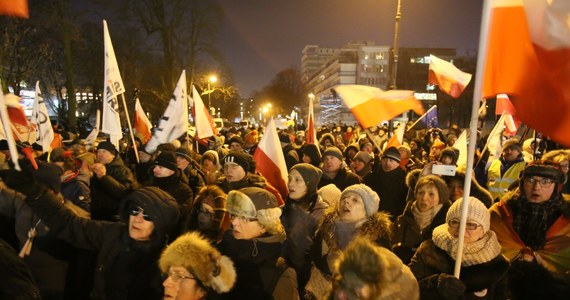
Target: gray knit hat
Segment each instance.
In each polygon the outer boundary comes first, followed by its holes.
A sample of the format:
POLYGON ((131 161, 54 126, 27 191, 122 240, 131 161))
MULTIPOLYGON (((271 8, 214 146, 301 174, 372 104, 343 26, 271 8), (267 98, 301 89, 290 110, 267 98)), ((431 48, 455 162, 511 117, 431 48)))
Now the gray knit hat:
POLYGON ((341 150, 338 148, 333 146, 328 148, 324 151, 322 156, 324 160, 324 157, 329 156, 337 157, 338 159, 342 161, 344 159, 341 150))
POLYGON ((366 151, 358 151, 353 158, 353 160, 355 160, 357 159, 361 161, 366 164, 369 164, 372 160, 373 158, 371 154, 366 151))
POLYGON ((378 212, 380 200, 378 194, 365 184, 356 184, 348 187, 342 192, 340 199, 343 199, 347 193, 352 192, 358 194, 362 199, 364 203, 365 208, 367 217, 371 216, 375 213, 378 212))
POLYGON ((239 190, 233 190, 228 193, 226 208, 229 213, 235 215, 247 218, 256 219, 260 224, 266 228, 267 232, 273 235, 285 233, 280 220, 281 210, 278 206, 278 202, 274 195, 267 190, 257 187, 247 187, 239 190))
POLYGON ((384 150, 384 151, 381 158, 389 158, 394 160, 398 162, 401 160, 400 153, 397 148, 392 146, 384 150))
MULTIPOLYGON (((490 214, 487 208, 481 201, 474 197, 469 197, 469 206, 468 210, 467 219, 474 221, 479 224, 483 227, 485 233, 489 230, 490 226, 490 214)), ((458 199, 452 204, 447 213, 446 218, 447 223, 452 219, 460 220, 463 207, 463 199, 458 199)))
POLYGON ((321 178, 322 174, 322 170, 310 164, 305 163, 301 163, 293 166, 289 171, 295 170, 299 172, 307 186, 307 194, 314 194, 317 190, 317 186, 321 178))

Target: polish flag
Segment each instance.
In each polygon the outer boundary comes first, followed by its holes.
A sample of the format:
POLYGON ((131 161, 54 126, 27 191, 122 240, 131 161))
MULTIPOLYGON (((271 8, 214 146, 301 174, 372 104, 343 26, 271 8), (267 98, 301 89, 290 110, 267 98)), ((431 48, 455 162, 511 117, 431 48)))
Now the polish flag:
POLYGON ((260 140, 258 146, 253 155, 256 162, 256 170, 265 177, 268 182, 279 191, 279 192, 284 200, 287 196, 288 192, 287 184, 288 178, 288 171, 278 135, 273 119, 271 119, 266 126, 265 133, 260 140))
POLYGON ((424 110, 422 104, 415 98, 414 91, 404 90, 392 90, 384 91, 375 87, 360 85, 339 85, 332 88, 339 95, 363 128, 367 128, 378 125, 382 121, 390 120, 411 109, 419 115, 424 115, 424 110))
POLYGON ((218 134, 217 129, 216 129, 212 118, 208 110, 205 106, 201 97, 193 85, 192 96, 192 104, 194 116, 196 131, 196 140, 207 138, 218 134))
POLYGON ((145 113, 141 105, 138 96, 135 101, 135 114, 134 127, 134 131, 142 136, 143 140, 142 141, 143 145, 147 143, 151 136, 151 131, 152 125, 145 113))
POLYGON ((487 56, 483 84, 483 97, 488 98, 501 93, 509 94, 520 119, 529 126, 541 132, 560 143, 570 147, 570 84, 570 24, 567 20, 570 8, 566 1, 530 0, 497 0, 492 2, 492 9, 490 17, 487 56))
POLYGON ((451 63, 430 54, 430 60, 428 76, 428 83, 439 86, 440 90, 454 98, 458 98, 469 83, 472 77, 471 74, 461 71, 451 63))
POLYGON ((25 18, 29 18, 28 1, 26 0, 0 0, 0 15, 7 15, 17 17, 25 18))
POLYGON ((23 109, 20 103, 21 98, 13 94, 4 94, 4 99, 12 130, 14 137, 15 141, 27 142, 33 144, 36 140, 36 130, 35 125, 30 123, 27 118, 23 109))
POLYGON ((508 136, 515 136, 518 129, 521 123, 519 119, 515 117, 516 115, 516 110, 506 94, 499 94, 496 98, 496 109, 495 114, 500 115, 505 114, 505 131, 508 136))
POLYGON ((398 148, 403 143, 403 139, 406 127, 406 125, 404 124, 400 124, 398 128, 397 127, 394 133, 390 139, 383 148, 386 149, 393 146, 394 147, 398 148))

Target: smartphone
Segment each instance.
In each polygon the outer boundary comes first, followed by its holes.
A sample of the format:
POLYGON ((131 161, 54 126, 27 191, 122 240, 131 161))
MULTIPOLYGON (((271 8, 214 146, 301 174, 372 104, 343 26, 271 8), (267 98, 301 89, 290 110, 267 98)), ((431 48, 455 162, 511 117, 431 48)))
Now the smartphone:
POLYGON ((449 176, 454 176, 456 173, 456 168, 458 168, 454 165, 441 165, 435 164, 433 165, 432 166, 432 174, 438 175, 449 176))

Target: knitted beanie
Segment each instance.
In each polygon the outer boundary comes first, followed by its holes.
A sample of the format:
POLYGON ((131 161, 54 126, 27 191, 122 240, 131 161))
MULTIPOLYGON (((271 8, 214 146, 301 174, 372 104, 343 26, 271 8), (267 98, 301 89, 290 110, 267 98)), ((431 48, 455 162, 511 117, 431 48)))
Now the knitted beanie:
POLYGON ((301 163, 293 166, 290 170, 290 172, 294 170, 298 171, 302 177, 307 186, 307 194, 314 194, 317 190, 317 186, 321 178, 322 174, 322 170, 310 164, 305 163, 301 163))
POLYGON ((238 135, 234 135, 228 142, 228 145, 231 145, 233 143, 237 143, 241 145, 242 146, 244 146, 244 142, 242 138, 238 135))
POLYGON ((216 248, 212 246, 208 240, 196 232, 189 232, 179 237, 165 249, 160 258, 159 265, 162 272, 167 273, 170 267, 183 267, 199 281, 206 289, 210 289, 217 293, 224 293, 230 291, 236 280, 236 272, 233 263, 229 257, 222 255, 216 248))
POLYGON ((180 147, 176 149, 175 154, 177 156, 183 157, 184 158, 188 161, 190 162, 192 159, 192 151, 190 148, 186 147, 180 147))
POLYGON ((114 155, 118 154, 117 153, 116 147, 109 141, 104 141, 100 143, 99 143, 97 147, 98 150, 101 149, 107 150, 108 151, 114 155))
POLYGON ((332 156, 337 158, 342 161, 344 159, 341 150, 338 148, 333 146, 326 149, 323 153, 323 158, 327 156, 332 156))
POLYGON ((338 206, 339 201, 342 193, 340 189, 334 184, 331 183, 320 188, 317 192, 325 202, 334 207, 338 206))
POLYGON ((176 171, 178 168, 175 155, 174 152, 166 151, 162 152, 161 152, 154 162, 155 164, 156 165, 164 167, 173 171, 176 171))
POLYGON ((353 160, 355 160, 357 159, 361 161, 366 164, 369 164, 372 160, 373 158, 371 154, 366 151, 358 151, 353 158, 353 160))
POLYGON ((249 162, 247 156, 243 153, 235 151, 234 152, 230 152, 224 159, 224 166, 228 163, 234 163, 240 165, 244 170, 247 173, 249 169, 249 162))
POLYGON ((381 158, 389 158, 394 160, 398 162, 401 160, 400 153, 397 148, 392 146, 384 150, 384 151, 381 158))
POLYGON ((321 163, 322 159, 322 156, 319 149, 317 145, 313 144, 305 144, 301 149, 302 154, 304 154, 311 158, 311 164, 317 166, 321 163))
MULTIPOLYGON (((489 230, 490 226, 490 216, 489 212, 487 208, 481 201, 474 197, 469 197, 469 205, 467 217, 468 220, 471 220, 477 223, 483 227, 485 233, 489 230)), ((452 219, 460 220, 463 207, 463 199, 458 199, 452 204, 447 213, 446 218, 446 222, 448 222, 452 219)))
POLYGON ((271 235, 285 234, 280 220, 281 210, 278 206, 277 200, 273 194, 263 188, 255 187, 247 187, 239 190, 233 190, 228 193, 227 200, 227 211, 231 214, 247 218, 256 219, 271 235))
POLYGON ((342 192, 340 199, 342 199, 347 193, 352 192, 358 194, 362 199, 364 203, 366 214, 367 217, 371 216, 375 213, 378 212, 380 200, 378 194, 365 184, 356 184, 348 187, 342 192))

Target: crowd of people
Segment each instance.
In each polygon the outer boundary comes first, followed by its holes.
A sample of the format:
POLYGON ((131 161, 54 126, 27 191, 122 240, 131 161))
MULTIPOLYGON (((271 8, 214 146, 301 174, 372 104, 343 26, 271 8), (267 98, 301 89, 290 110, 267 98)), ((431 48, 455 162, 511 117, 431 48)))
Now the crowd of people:
POLYGON ((281 194, 257 169, 253 156, 264 128, 231 128, 202 141, 190 141, 185 137, 160 145, 154 153, 147 153, 142 138, 124 150, 105 140, 89 150, 79 138, 47 152, 35 145, 18 144, 20 171, 14 168, 6 140, 0 142, 0 299, 418 299, 566 299, 570 293, 570 183, 567 178, 570 162, 570 151, 555 144, 505 138, 500 157, 491 157, 481 146, 476 154, 470 189, 465 189, 466 167, 458 164, 459 150, 453 147, 461 130, 456 124, 445 130, 408 128, 398 147, 389 145, 391 132, 386 125, 363 131, 359 126, 333 125, 317 128, 318 143, 306 144, 307 131, 297 127, 278 131, 288 171, 288 194, 281 194), (465 205, 467 213, 462 253, 457 253, 461 215, 465 205), (454 174, 433 173, 435 165, 456 168, 454 174), (455 262, 460 258, 460 277, 454 277, 455 262), (33 150, 34 158, 24 155, 26 148, 33 150))

